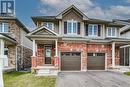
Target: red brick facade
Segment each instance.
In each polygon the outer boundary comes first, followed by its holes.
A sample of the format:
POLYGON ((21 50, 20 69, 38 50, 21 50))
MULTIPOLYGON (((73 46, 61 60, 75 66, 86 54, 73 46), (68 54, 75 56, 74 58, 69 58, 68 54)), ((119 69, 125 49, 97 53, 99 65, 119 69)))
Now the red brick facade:
MULTIPOLYGON (((59 53, 62 52, 81 52, 81 70, 83 71, 87 70, 87 53, 104 53, 106 54, 107 62, 107 67, 108 65, 107 69, 108 68, 112 65, 112 45, 110 44, 104 44, 88 43, 84 43, 68 42, 59 42, 58 45, 58 49, 59 53)), ((34 58, 33 56, 32 61, 32 67, 39 66, 40 66, 44 65, 45 61, 44 63, 45 60, 44 55, 44 45, 38 45, 37 56, 37 58, 34 58)), ((60 55, 59 57, 55 57, 55 44, 54 46, 52 56, 52 64, 54 64, 54 66, 58 67, 58 65, 60 69, 60 60, 59 62, 60 55)), ((119 53, 119 47, 116 47, 116 65, 119 65, 120 60, 119 53)))

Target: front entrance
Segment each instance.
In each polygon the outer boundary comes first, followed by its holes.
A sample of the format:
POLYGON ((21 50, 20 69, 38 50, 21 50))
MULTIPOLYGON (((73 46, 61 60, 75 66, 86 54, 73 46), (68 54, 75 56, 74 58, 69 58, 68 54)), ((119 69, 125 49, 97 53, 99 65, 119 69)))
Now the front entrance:
POLYGON ((81 70, 81 53, 79 52, 62 52, 61 55, 61 70, 68 71, 77 71, 81 70))
POLYGON ((105 53, 88 53, 87 64, 87 69, 90 70, 105 70, 105 53))
POLYGON ((125 48, 120 48, 120 65, 123 66, 130 66, 130 47, 123 47, 125 48))
POLYGON ((45 64, 51 64, 51 61, 52 57, 51 59, 52 55, 52 46, 45 46, 45 64))

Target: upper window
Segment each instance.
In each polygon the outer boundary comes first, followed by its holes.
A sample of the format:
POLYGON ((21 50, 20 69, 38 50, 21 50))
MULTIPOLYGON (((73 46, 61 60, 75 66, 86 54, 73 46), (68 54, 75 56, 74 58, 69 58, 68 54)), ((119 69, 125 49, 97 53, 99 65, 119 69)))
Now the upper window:
POLYGON ((72 20, 68 20, 70 21, 67 21, 67 34, 77 34, 77 21, 72 20))
POLYGON ((50 22, 44 22, 44 24, 43 25, 48 28, 52 30, 54 30, 54 23, 50 22))
POLYGON ((9 24, 7 23, 0 23, 0 32, 8 32, 9 30, 9 24))
POLYGON ((117 28, 113 27, 107 27, 107 37, 116 37, 116 32, 117 28))
POLYGON ((98 25, 96 24, 89 24, 88 27, 88 36, 98 36, 98 25))

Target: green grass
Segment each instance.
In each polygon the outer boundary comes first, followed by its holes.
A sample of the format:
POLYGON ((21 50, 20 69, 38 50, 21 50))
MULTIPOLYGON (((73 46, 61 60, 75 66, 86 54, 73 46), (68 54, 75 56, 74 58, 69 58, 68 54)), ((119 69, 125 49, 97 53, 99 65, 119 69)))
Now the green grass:
POLYGON ((36 76, 34 74, 22 72, 11 72, 9 73, 4 73, 4 83, 5 87, 55 87, 55 85, 56 77, 50 77, 36 76))
POLYGON ((130 76, 130 72, 125 72, 124 74, 128 75, 129 76, 130 76))

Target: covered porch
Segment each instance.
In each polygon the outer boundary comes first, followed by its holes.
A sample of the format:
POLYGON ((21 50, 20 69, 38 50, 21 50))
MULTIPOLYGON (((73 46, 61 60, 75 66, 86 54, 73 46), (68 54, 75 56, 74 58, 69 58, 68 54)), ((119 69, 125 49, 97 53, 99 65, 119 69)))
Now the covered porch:
POLYGON ((122 54, 122 52, 124 49, 122 51, 122 48, 128 47, 130 44, 130 40, 126 39, 120 39, 116 40, 117 39, 113 40, 112 39, 111 45, 112 43, 112 49, 111 47, 112 51, 111 50, 112 54, 112 64, 111 68, 115 69, 128 68, 128 65, 130 68, 130 57, 129 56, 125 56, 125 55, 130 54, 130 53, 129 49, 125 49, 127 52, 124 54, 122 54))
POLYGON ((56 70, 58 70, 59 66, 59 60, 58 49, 58 45, 59 35, 53 31, 44 26, 42 26, 38 28, 28 34, 27 37, 31 39, 33 43, 33 48, 32 63, 32 70, 36 70, 38 74, 40 72, 47 75, 50 75, 50 73, 56 70))
POLYGON ((58 39, 33 39, 33 48, 32 63, 32 69, 36 69, 43 66, 53 66, 57 68, 58 68, 59 63, 57 62, 59 62, 58 59, 59 61, 58 54, 58 39))
POLYGON ((12 38, 6 34, 0 34, 0 66, 4 67, 3 68, 3 72, 4 71, 14 70, 16 67, 16 49, 15 51, 16 47, 16 43, 17 44, 16 40, 12 38))

